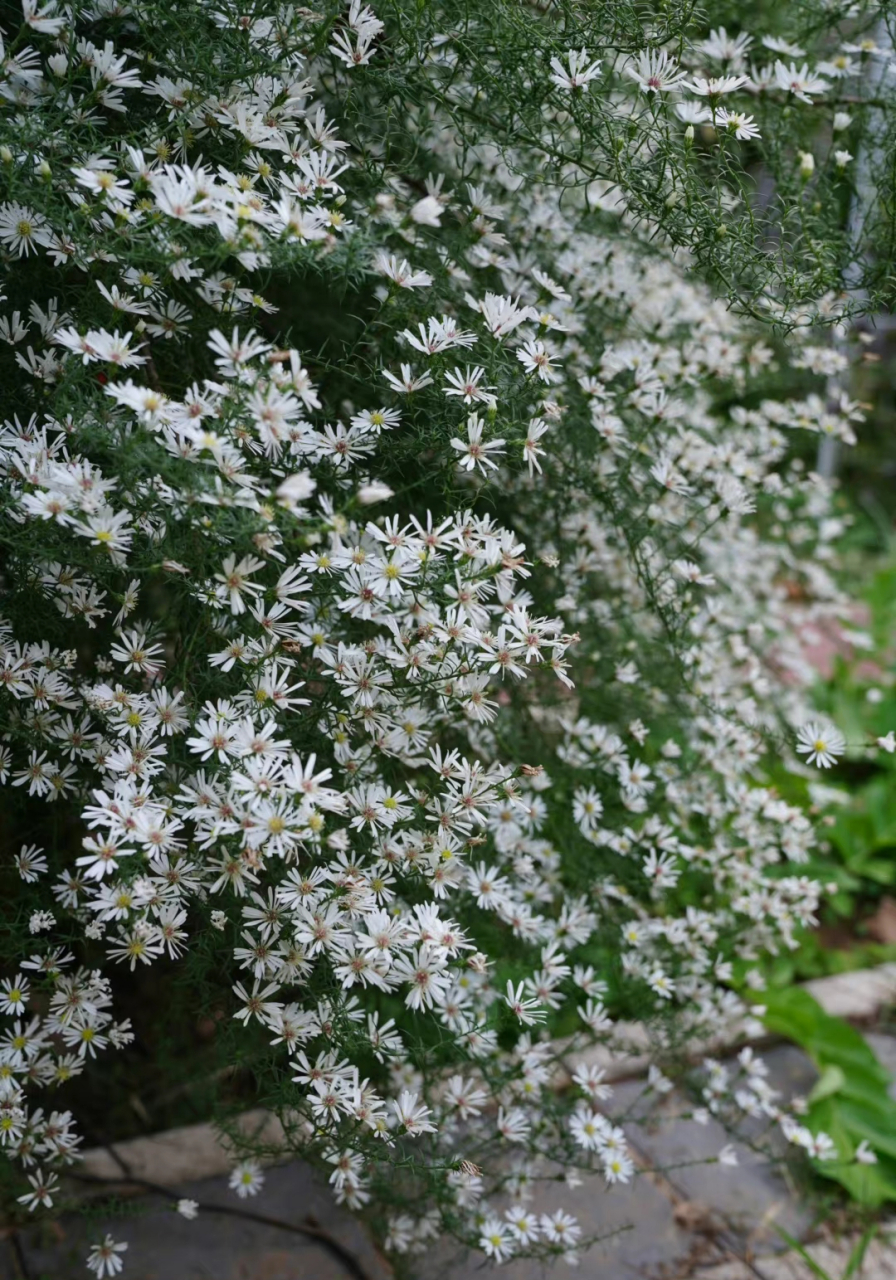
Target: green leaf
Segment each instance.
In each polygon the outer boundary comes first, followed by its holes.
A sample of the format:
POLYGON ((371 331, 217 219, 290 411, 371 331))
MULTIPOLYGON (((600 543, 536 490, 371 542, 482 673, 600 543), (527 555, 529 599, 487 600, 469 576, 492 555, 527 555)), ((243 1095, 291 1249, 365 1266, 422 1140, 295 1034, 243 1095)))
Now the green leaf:
POLYGON ((801 1257, 817 1280, 833 1280, 829 1273, 815 1261, 800 1242, 783 1228, 774 1223, 775 1229, 788 1246, 792 1249, 801 1257))
POLYGON ((822 1099, 840 1090, 846 1081, 845 1075, 842 1069, 835 1065, 829 1065, 823 1069, 822 1073, 809 1095, 808 1101, 811 1103, 822 1099))
MULTIPOLYGON (((863 876, 882 884, 891 884, 896 882, 896 856, 888 860, 880 858, 873 858, 861 864, 860 868, 855 868, 863 876)), ((887 845, 893 844, 888 840, 887 845)))
POLYGON ((888 1201, 896 1201, 896 1104, 888 1091, 892 1079, 859 1032, 844 1021, 827 1014, 805 989, 792 988, 762 993, 766 1004, 765 1025, 805 1049, 819 1070, 819 1078, 809 1097, 809 1107, 805 1122, 812 1133, 826 1132, 837 1148, 838 1159, 812 1162, 819 1176, 838 1182, 857 1202, 874 1208, 888 1201), (857 1147, 864 1139, 878 1157, 876 1164, 857 1163, 854 1158, 857 1147))
POLYGON ((851 1252, 841 1280, 851 1280, 862 1265, 869 1245, 878 1233, 879 1228, 878 1224, 874 1224, 866 1230, 851 1252))

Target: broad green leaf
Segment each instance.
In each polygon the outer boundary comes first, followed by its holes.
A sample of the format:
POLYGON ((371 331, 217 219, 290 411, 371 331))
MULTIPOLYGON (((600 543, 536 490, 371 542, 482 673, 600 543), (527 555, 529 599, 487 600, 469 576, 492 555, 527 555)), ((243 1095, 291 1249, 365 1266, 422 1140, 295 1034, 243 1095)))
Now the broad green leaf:
POLYGON ((830 1065, 824 1068, 818 1080, 809 1095, 808 1100, 811 1104, 839 1091, 847 1080, 842 1069, 835 1065, 830 1065))

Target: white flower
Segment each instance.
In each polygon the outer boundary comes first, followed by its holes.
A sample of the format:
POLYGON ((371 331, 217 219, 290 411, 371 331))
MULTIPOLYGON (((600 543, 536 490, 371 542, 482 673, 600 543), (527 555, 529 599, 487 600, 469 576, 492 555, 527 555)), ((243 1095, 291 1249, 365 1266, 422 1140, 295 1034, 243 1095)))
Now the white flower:
POLYGON ((432 1124, 429 1118, 432 1113, 429 1107, 418 1101, 419 1094, 408 1090, 403 1090, 397 1100, 392 1100, 391 1104, 396 1124, 408 1134, 415 1137, 425 1133, 436 1132, 436 1126, 432 1124))
POLYGON ((546 1012, 541 1008, 538 999, 524 998, 524 984, 520 983, 517 988, 514 988, 512 981, 508 980, 506 986, 505 1002, 523 1025, 534 1025, 546 1018, 546 1012))
POLYGON ((753 41, 753 37, 746 33, 741 33, 735 37, 729 37, 725 27, 721 27, 715 30, 711 30, 709 38, 705 39, 697 46, 706 57, 725 62, 741 64, 753 41))
POLYGON ((487 441, 482 441, 482 434, 486 423, 474 413, 467 418, 467 441, 455 437, 450 440, 450 445, 462 455, 458 462, 459 467, 469 471, 479 470, 486 474, 488 469, 497 470, 497 464, 490 455, 503 453, 505 442, 503 438, 487 441))
POLYGON ((291 507, 301 504, 311 497, 317 486, 315 481, 307 470, 289 476, 279 484, 276 490, 277 497, 286 505, 291 507))
POLYGON ((40 1208, 51 1208, 53 1203, 53 1197, 59 1189, 57 1174, 51 1172, 47 1176, 39 1168, 36 1174, 28 1176, 28 1180, 31 1184, 32 1190, 18 1197, 18 1202, 24 1204, 29 1211, 33 1212, 40 1208))
POLYGON ((572 90, 580 89, 587 90, 588 83, 599 75, 602 64, 601 60, 589 61, 590 56, 584 48, 577 51, 571 50, 566 54, 566 67, 557 56, 551 59, 551 81, 561 89, 572 90))
POLYGON ((443 205, 433 196, 426 196, 415 203, 410 210, 410 217, 416 224, 435 227, 440 226, 440 220, 444 212, 443 205))
POLYGON ((813 95, 822 94, 830 88, 829 83, 810 71, 806 62, 798 69, 793 61, 787 66, 780 60, 775 63, 775 78, 777 87, 791 94, 800 101, 811 104, 813 95))
POLYGON ((101 1243, 93 1245, 86 1261, 87 1268, 95 1272, 98 1280, 103 1280, 104 1276, 116 1276, 123 1268, 123 1259, 120 1255, 129 1248, 126 1242, 115 1242, 111 1235, 107 1234, 101 1243))
POLYGON ((836 761, 837 757, 843 754, 846 744, 844 736, 838 729, 826 722, 808 722, 797 731, 796 752, 807 757, 807 763, 816 765, 820 768, 830 768, 836 761))
POLYGON ((744 75, 732 75, 730 76, 703 78, 705 77, 695 77, 693 81, 688 83, 684 86, 699 97, 706 97, 713 101, 744 86, 748 78, 744 75))
POLYGON ((731 112, 721 107, 715 114, 715 122, 722 128, 733 134, 737 140, 746 140, 760 137, 759 129, 752 116, 737 112, 731 112))
POLYGON ((480 1230, 479 1247, 485 1252, 486 1256, 493 1258, 498 1263, 502 1262, 513 1256, 515 1249, 514 1238, 507 1226, 496 1217, 489 1217, 480 1230))
POLYGON ((381 482, 375 481, 359 487, 356 496, 358 501, 363 505, 372 505, 385 501, 394 496, 393 490, 387 485, 381 482))
POLYGON ((680 69, 675 59, 670 57, 665 50, 648 50, 641 53, 626 65, 625 71, 638 85, 644 93, 662 93, 667 92, 679 85, 684 78, 686 73, 680 69))
POLYGON ((432 276, 426 271, 414 271, 404 259, 399 261, 394 255, 387 255, 381 252, 377 256, 374 263, 374 270, 388 277, 400 287, 406 289, 427 287, 432 284, 432 276))
POLYGON ((491 407, 495 407, 496 401, 491 388, 479 385, 485 370, 481 367, 472 368, 468 365, 464 372, 458 367, 445 373, 445 382, 451 385, 445 390, 445 395, 451 397, 456 396, 461 398, 464 404, 469 405, 475 402, 483 402, 491 407))
POLYGON ((235 1190, 238 1196, 243 1199, 258 1194, 264 1184, 264 1175, 258 1162, 252 1159, 246 1159, 237 1164, 231 1172, 228 1184, 231 1190, 235 1190))
POLYGON ((176 1210, 181 1216, 188 1220, 194 1220, 198 1215, 199 1206, 197 1201, 187 1198, 182 1198, 177 1201, 176 1210))
POLYGON ((516 352, 517 359, 523 364, 527 373, 535 373, 539 380, 548 383, 553 383, 559 380, 559 374, 556 368, 552 363, 553 354, 547 347, 543 341, 529 339, 516 352))
POLYGON ((17 203, 13 202, 0 205, 0 240, 20 257, 27 256, 38 246, 45 247, 51 244, 52 236, 45 219, 38 213, 17 203))

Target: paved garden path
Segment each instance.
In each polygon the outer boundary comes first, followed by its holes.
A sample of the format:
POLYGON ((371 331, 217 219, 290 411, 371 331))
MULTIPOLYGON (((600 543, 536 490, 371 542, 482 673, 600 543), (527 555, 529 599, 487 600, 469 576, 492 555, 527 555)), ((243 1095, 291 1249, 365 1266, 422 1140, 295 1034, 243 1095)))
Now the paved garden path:
MULTIPOLYGON (((628 1186, 605 1193, 601 1179, 590 1179, 574 1190, 560 1185, 539 1192, 536 1207, 543 1212, 562 1205, 578 1215, 586 1233, 608 1237, 585 1254, 577 1272, 559 1264, 554 1275, 587 1280, 814 1280, 810 1269, 793 1254, 783 1254, 774 1223, 810 1241, 809 1250, 833 1280, 841 1280, 853 1241, 837 1242, 820 1234, 809 1207, 800 1203, 782 1178, 741 1147, 737 1166, 701 1165, 670 1167, 716 1154, 727 1139, 719 1126, 662 1120, 681 1105, 673 1093, 650 1112, 639 1081, 626 1081, 616 1086, 613 1108, 650 1122, 628 1126, 631 1140, 644 1166, 665 1168, 664 1174, 645 1173, 628 1186)), ((297 1162, 268 1170, 264 1190, 251 1201, 238 1201, 220 1176, 185 1183, 165 1182, 178 1195, 193 1198, 203 1206, 196 1221, 186 1221, 173 1211, 173 1198, 149 1194, 121 1202, 126 1215, 107 1216, 97 1203, 86 1202, 81 1212, 0 1242, 0 1280, 90 1280, 83 1264, 90 1244, 107 1230, 130 1243, 121 1280, 385 1280, 392 1272, 353 1220, 338 1209, 307 1167, 297 1162), (317 1239, 296 1230, 295 1226, 312 1223, 321 1234, 317 1239)), ((807 1059, 796 1049, 778 1046, 765 1054, 774 1084, 791 1093, 810 1088, 814 1073, 807 1059)), ((859 1280, 896 1280, 896 1219, 870 1246, 859 1280)), ((473 1280, 487 1273, 437 1248, 418 1267, 421 1280, 473 1280)), ((499 1269, 503 1280, 539 1280, 548 1273, 540 1264, 518 1260, 499 1269)), ((882 1061, 896 1074, 896 1036, 870 1035, 869 1039, 882 1061)))

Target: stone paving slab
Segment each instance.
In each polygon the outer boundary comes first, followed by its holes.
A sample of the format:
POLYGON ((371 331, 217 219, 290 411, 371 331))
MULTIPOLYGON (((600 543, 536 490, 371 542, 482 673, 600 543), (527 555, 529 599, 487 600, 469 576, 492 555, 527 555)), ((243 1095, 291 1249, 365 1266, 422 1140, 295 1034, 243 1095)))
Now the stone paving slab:
MULTIPOLYGON (((87 1198, 78 1211, 22 1232, 23 1271, 9 1241, 0 1239, 0 1280, 85 1280, 84 1262, 91 1242, 109 1233, 130 1243, 122 1280, 387 1280, 392 1272, 351 1215, 336 1206, 326 1186, 298 1160, 268 1169, 261 1194, 242 1202, 229 1190, 223 1170, 229 1163, 205 1125, 122 1144, 130 1172, 171 1188, 169 1199, 150 1194, 123 1200, 124 1217, 87 1198), (349 1259, 290 1228, 311 1220, 349 1251, 349 1259), (186 1221, 172 1210, 179 1195, 195 1199, 206 1206, 195 1221, 186 1221), (214 1206, 245 1210, 275 1221, 266 1223, 216 1211, 214 1206), (187 1179, 188 1171, 197 1166, 218 1176, 187 1179)), ((737 1167, 691 1163, 717 1154, 731 1139, 715 1120, 704 1126, 675 1116, 693 1105, 676 1090, 662 1098, 645 1095, 643 1080, 617 1082, 607 1113, 625 1123, 642 1169, 630 1185, 607 1189, 598 1175, 569 1188, 563 1180, 541 1183, 530 1206, 539 1214, 562 1207, 577 1215, 585 1234, 606 1237, 583 1254, 577 1276, 584 1280, 810 1280, 810 1271, 794 1255, 783 1255, 772 1221, 805 1240, 815 1235, 811 1204, 800 1204, 779 1173, 739 1143, 737 1167)), ((772 1085, 788 1097, 809 1092, 816 1074, 809 1060, 793 1046, 776 1046, 762 1052, 772 1085)), ((436 1244, 410 1271, 421 1280, 480 1280, 482 1259, 459 1260, 446 1244, 436 1244)), ((867 1266, 855 1280, 896 1280, 896 1244, 881 1239, 869 1250, 867 1266)), ((833 1280, 840 1280, 852 1243, 811 1245, 833 1280)), ((553 1271, 533 1260, 517 1260, 500 1268, 505 1280, 542 1280, 553 1271)), ((870 1033, 868 1039, 881 1061, 896 1073, 896 1036, 870 1033)), ((107 1154, 93 1153, 92 1174, 121 1177, 121 1167, 107 1154)), ((265 1123, 265 1113, 252 1113, 246 1122, 265 1123)))
MULTIPOLYGON (((774 1227, 776 1223, 798 1237, 812 1225, 811 1209, 798 1203, 780 1172, 758 1153, 733 1138, 719 1122, 712 1118, 705 1124, 676 1117, 692 1109, 695 1104, 676 1089, 663 1096, 645 1095, 642 1081, 617 1086, 609 1110, 616 1115, 629 1117, 624 1127, 633 1146, 649 1166, 661 1172, 673 1201, 690 1203, 699 1218, 723 1223, 743 1244, 768 1253, 781 1246, 774 1227), (714 1161, 725 1146, 733 1147, 737 1165, 722 1165, 714 1161)), ((773 1085, 790 1094, 809 1090, 816 1074, 807 1058, 798 1050, 787 1048, 763 1054, 773 1085)))
MULTIPOLYGON (((563 1208, 577 1216, 585 1234, 609 1237, 582 1253, 579 1267, 572 1271, 561 1262, 552 1268, 532 1259, 509 1260, 495 1274, 502 1280, 540 1280, 553 1274, 560 1280, 565 1276, 586 1280, 608 1280, 640 1274, 640 1268, 654 1269, 671 1259, 683 1259, 691 1255, 694 1243, 690 1233, 676 1222, 674 1207, 664 1193, 645 1176, 639 1176, 626 1186, 616 1186, 608 1191, 601 1177, 587 1177, 579 1187, 571 1189, 562 1184, 542 1186, 530 1205, 540 1214, 563 1208)), ((421 1280, 433 1280, 438 1274, 448 1280, 480 1280, 480 1261, 464 1261, 444 1272, 424 1266, 420 1271, 421 1280)))
MULTIPOLYGON (((107 1232, 129 1244, 121 1280, 362 1280, 387 1280, 392 1271, 369 1242, 357 1221, 336 1206, 326 1188, 318 1183, 308 1166, 296 1162, 267 1170, 265 1185, 257 1196, 240 1202, 222 1177, 183 1184, 171 1190, 206 1205, 246 1210, 287 1224, 279 1227, 202 1207, 196 1220, 188 1221, 173 1210, 175 1201, 150 1194, 124 1202, 125 1217, 118 1213, 103 1216, 100 1205, 88 1202, 82 1214, 67 1214, 59 1221, 28 1229, 21 1237, 29 1280, 86 1280, 85 1260, 91 1244, 107 1232), (317 1241, 288 1229, 311 1218, 326 1230, 358 1261, 354 1268, 317 1241)), ((14 1268, 9 1275, 20 1280, 14 1268)))
MULTIPOLYGON (((891 1096, 896 1098, 896 1036, 877 1033, 866 1033, 865 1038, 880 1062, 894 1077, 889 1090, 891 1096)), ((896 1280, 896 1270, 894 1270, 894 1280, 896 1280)))

